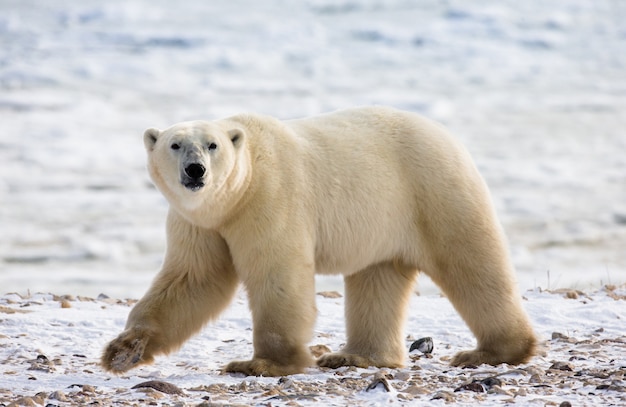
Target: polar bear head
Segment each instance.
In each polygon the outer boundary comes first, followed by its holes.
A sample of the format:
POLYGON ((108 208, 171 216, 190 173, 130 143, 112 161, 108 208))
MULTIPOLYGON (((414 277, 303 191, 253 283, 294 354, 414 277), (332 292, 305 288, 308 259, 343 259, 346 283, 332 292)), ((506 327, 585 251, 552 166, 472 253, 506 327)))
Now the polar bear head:
POLYGON ((179 123, 163 131, 153 128, 147 129, 144 134, 144 142, 148 155, 148 169, 153 182, 173 206, 182 211, 190 213, 199 210, 212 211, 217 203, 228 204, 229 197, 225 196, 240 188, 248 172, 245 156, 245 133, 242 128, 234 126, 234 123, 222 122, 191 121, 179 123))

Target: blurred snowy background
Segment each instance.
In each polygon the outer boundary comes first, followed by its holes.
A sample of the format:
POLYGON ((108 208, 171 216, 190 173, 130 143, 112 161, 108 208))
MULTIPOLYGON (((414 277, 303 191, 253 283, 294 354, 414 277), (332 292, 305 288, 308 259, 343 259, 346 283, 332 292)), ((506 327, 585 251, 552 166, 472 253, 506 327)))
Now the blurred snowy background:
MULTIPOLYGON (((383 104, 419 112, 445 124, 467 146, 489 184, 511 246, 521 288, 587 287, 626 281, 626 2, 617 0, 439 1, 431 0, 179 1, 151 0, 0 0, 0 293, 35 291, 123 297, 141 297, 158 268, 164 251, 166 202, 148 181, 141 134, 146 127, 163 127, 188 119, 213 119, 244 111, 255 111, 288 119, 358 105, 383 104)), ((419 280, 422 293, 436 290, 424 276, 419 280)), ((329 279, 319 285, 338 288, 339 279, 329 279)))

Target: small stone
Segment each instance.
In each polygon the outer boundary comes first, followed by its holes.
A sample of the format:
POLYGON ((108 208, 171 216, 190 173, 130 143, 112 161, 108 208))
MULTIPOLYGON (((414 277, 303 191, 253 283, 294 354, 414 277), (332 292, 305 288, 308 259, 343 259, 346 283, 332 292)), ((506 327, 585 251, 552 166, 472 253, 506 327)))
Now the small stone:
POLYGON ((65 394, 61 391, 57 390, 50 394, 49 399, 57 400, 60 401, 64 402, 68 401, 68 399, 65 394))
POLYGON ((524 397, 528 395, 528 391, 524 388, 520 388, 513 392, 514 394, 514 396, 524 397))
POLYGON ((559 340, 567 340, 568 338, 569 337, 561 333, 557 332, 553 332, 551 336, 551 339, 554 340, 558 339, 559 340))
POLYGON ((367 392, 374 390, 378 387, 380 386, 385 392, 390 392, 390 387, 388 381, 384 378, 375 378, 368 386, 366 389, 367 392))
POLYGON ((399 371, 395 374, 394 379, 396 380, 403 381, 407 381, 411 378, 411 374, 409 372, 405 371, 399 371))
POLYGON ((55 370, 53 362, 48 359, 48 357, 40 353, 34 360, 29 361, 31 365, 27 370, 34 370, 41 371, 49 373, 55 370))
POLYGON ((86 393, 95 393, 95 387, 87 384, 86 384, 82 386, 82 391, 86 393))
POLYGON ((335 291, 321 291, 323 292, 319 292, 316 294, 325 298, 342 298, 342 296, 339 292, 335 291))
POLYGON ((549 369, 552 370, 569 371, 573 371, 573 367, 570 363, 557 361, 552 364, 549 369))
POLYGON ((452 403, 456 400, 453 394, 447 391, 439 391, 433 396, 432 400, 443 400, 447 403, 452 403))
POLYGON ((421 395, 430 393, 430 391, 427 386, 421 387, 422 386, 412 385, 402 390, 403 393, 407 393, 413 395, 413 396, 417 395, 421 395))
POLYGON ((514 397, 514 393, 512 391, 506 390, 498 386, 496 386, 488 390, 489 394, 496 394, 506 396, 514 397))
POLYGON ((399 393, 397 396, 398 399, 402 401, 409 401, 413 400, 414 397, 412 395, 403 393, 399 393))
POLYGON ((478 382, 473 382, 461 386, 457 388, 454 390, 455 392, 464 391, 470 391, 479 393, 483 392, 487 392, 485 387, 482 383, 478 382))
POLYGON ((572 299, 578 299, 579 297, 578 293, 575 291, 569 291, 565 294, 565 298, 572 299))
POLYGON ((501 380, 496 377, 489 377, 480 381, 480 383, 484 385, 487 390, 495 386, 501 386, 502 384, 501 380))
POLYGON ((424 337, 417 340, 411 344, 409 352, 412 352, 413 350, 417 350, 424 354, 431 354, 433 351, 434 346, 433 341, 431 337, 424 337))
POLYGON ((380 372, 379 372, 374 375, 374 379, 372 381, 365 390, 368 391, 368 392, 375 389, 381 385, 385 392, 390 392, 391 390, 390 386, 385 376, 385 375, 380 372))
POLYGON ((559 407, 572 407, 571 403, 568 401, 562 401, 564 402, 560 403, 559 407))
POLYGON ((180 388, 173 384, 161 381, 153 380, 152 381, 148 381, 140 383, 132 387, 132 389, 151 388, 167 394, 174 394, 183 395, 185 394, 180 388))
POLYGON ((34 398, 28 397, 23 397, 19 399, 9 404, 8 403, 8 407, 37 407, 37 405, 33 399, 34 398))
POLYGON ((64 299, 65 300, 61 300, 60 307, 64 309, 70 308, 72 307, 70 302, 69 301, 64 299))

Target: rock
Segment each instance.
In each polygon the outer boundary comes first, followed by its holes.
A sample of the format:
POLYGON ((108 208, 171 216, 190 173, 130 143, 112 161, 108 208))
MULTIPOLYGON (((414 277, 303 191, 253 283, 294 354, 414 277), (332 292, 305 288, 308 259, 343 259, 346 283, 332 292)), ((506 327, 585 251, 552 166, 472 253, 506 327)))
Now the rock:
POLYGON ((427 387, 429 386, 422 386, 412 385, 402 390, 403 393, 406 393, 414 396, 419 395, 427 394, 431 392, 431 390, 427 387))
POLYGON ((152 380, 153 381, 148 381, 140 383, 132 387, 131 389, 150 388, 157 390, 163 393, 169 394, 186 395, 180 388, 173 384, 167 382, 152 380))
POLYGON ((493 387, 496 386, 500 386, 502 385, 502 381, 496 377, 489 377, 480 381, 480 383, 484 385, 487 389, 488 390, 493 387))
POLYGON ((342 298, 342 296, 339 292, 335 291, 322 291, 324 292, 319 292, 316 294, 325 298, 342 298))
POLYGON ((455 396, 451 393, 447 391, 439 391, 433 396, 432 400, 443 400, 447 403, 453 403, 455 400, 455 396))
POLYGON ((411 374, 409 372, 405 371, 399 371, 394 375, 394 379, 396 380, 403 381, 407 381, 411 378, 411 374))
POLYGON ((391 389, 389 383, 386 378, 384 374, 380 372, 377 372, 374 376, 374 378, 371 383, 370 383, 366 389, 368 392, 375 389, 381 386, 383 390, 390 393, 391 389))
POLYGON ((486 388, 485 387, 482 383, 478 382, 475 381, 461 386, 456 388, 454 391, 456 392, 463 391, 482 392, 486 392, 486 388))
POLYGON ((67 402, 68 400, 67 396, 61 391, 57 390, 50 394, 48 398, 50 399, 57 400, 63 402, 67 402))
POLYGON ((422 353, 427 355, 432 353, 433 351, 434 346, 433 341, 431 337, 425 337, 417 340, 411 344, 409 352, 416 350, 420 351, 422 353))
POLYGON ((475 380, 472 382, 461 386, 455 389, 455 392, 463 391, 484 392, 489 390, 495 386, 499 386, 502 384, 501 380, 496 377, 490 377, 480 380, 475 380))
POLYGON ((413 400, 414 397, 413 396, 409 394, 399 393, 397 396, 398 399, 402 401, 409 401, 413 400))
POLYGON ((34 407, 43 406, 44 402, 42 398, 38 396, 33 396, 35 397, 23 397, 7 405, 9 406, 6 407, 34 407))
POLYGON ((7 407, 35 407, 35 405, 33 401, 28 397, 23 397, 7 405, 7 407))
POLYGON ((524 388, 520 388, 513 392, 513 393, 515 397, 519 396, 520 397, 524 397, 528 395, 528 390, 524 388))
POLYGON ((43 355, 44 354, 40 354, 33 360, 29 361, 31 365, 27 370, 34 370, 41 371, 49 373, 55 371, 54 362, 50 361, 47 356, 43 355))
POLYGON ((552 370, 569 371, 573 371, 573 367, 570 363, 557 361, 552 364, 549 369, 552 370))
POLYGON ((87 384, 86 384, 82 386, 82 391, 86 393, 95 393, 95 387, 87 384))
POLYGON ((602 384, 597 386, 596 385, 596 390, 610 390, 620 392, 624 392, 626 387, 618 385, 614 384, 602 384))

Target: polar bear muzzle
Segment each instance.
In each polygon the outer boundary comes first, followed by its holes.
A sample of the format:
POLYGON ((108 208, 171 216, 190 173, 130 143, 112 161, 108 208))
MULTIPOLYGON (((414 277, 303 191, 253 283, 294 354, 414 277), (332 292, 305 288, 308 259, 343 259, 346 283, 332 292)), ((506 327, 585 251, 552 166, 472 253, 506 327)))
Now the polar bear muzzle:
POLYGON ((187 165, 184 169, 181 182, 188 189, 195 192, 202 188, 205 184, 204 183, 204 176, 206 172, 206 169, 203 164, 195 162, 187 165))

